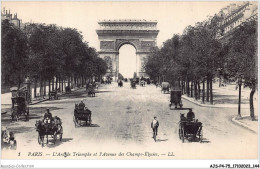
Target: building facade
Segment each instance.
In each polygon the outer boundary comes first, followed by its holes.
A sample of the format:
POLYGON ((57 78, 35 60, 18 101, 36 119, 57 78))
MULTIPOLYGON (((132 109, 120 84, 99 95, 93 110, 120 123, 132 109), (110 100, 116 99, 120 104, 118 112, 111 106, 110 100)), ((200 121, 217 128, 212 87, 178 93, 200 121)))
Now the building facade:
POLYGON ((242 24, 251 20, 257 20, 258 18, 258 6, 257 2, 241 2, 243 1, 239 2, 233 3, 228 6, 227 7, 222 9, 219 13, 218 16, 222 18, 222 20, 219 26, 219 32, 217 37, 222 43, 226 43, 233 31, 237 28, 242 24))
POLYGON ((2 12, 1 10, 1 21, 5 20, 9 20, 10 23, 13 23, 16 27, 21 28, 23 27, 22 20, 17 17, 17 13, 15 14, 11 14, 9 9, 9 11, 8 11, 4 9, 6 8, 3 8, 2 12))

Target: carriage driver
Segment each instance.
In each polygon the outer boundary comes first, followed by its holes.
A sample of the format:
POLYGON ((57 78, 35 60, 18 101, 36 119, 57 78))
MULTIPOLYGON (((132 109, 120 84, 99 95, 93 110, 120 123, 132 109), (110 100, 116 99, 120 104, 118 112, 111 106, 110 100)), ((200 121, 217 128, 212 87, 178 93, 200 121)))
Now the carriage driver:
POLYGON ((84 105, 83 99, 79 104, 79 108, 82 109, 86 108, 85 107, 85 103, 84 105))
POLYGON ((49 110, 50 109, 46 109, 46 113, 44 115, 44 121, 43 119, 44 123, 51 123, 52 119, 53 121, 52 115, 49 110))
POLYGON ((193 111, 192 113, 192 109, 189 109, 189 112, 187 114, 187 120, 190 121, 194 120, 195 119, 195 115, 193 111))

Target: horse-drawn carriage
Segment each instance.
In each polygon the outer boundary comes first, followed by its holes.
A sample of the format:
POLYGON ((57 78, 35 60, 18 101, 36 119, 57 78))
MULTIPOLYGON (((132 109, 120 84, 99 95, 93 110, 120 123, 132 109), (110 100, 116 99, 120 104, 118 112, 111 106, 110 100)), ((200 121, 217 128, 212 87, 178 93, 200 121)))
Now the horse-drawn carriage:
POLYGON ((184 117, 184 114, 181 114, 179 124, 179 138, 182 140, 183 144, 185 140, 186 139, 194 141, 198 140, 198 141, 202 142, 203 136, 202 127, 202 123, 197 120, 193 119, 192 120, 188 118, 184 117))
POLYGON ((51 91, 49 94, 49 100, 53 99, 52 98, 56 100, 58 100, 58 92, 56 91, 51 91))
POLYGON ((86 107, 85 107, 84 103, 83 105, 79 104, 75 104, 74 115, 73 120, 75 124, 75 127, 79 126, 77 125, 82 126, 82 122, 85 122, 86 125, 91 125, 92 120, 91 119, 91 111, 86 107))
POLYGON ((122 80, 119 80, 118 85, 118 87, 122 87, 123 85, 123 84, 122 80))
POLYGON ((92 86, 90 86, 87 90, 88 96, 95 97, 95 88, 92 86))
POLYGON ((169 82, 162 82, 161 85, 161 93, 162 91, 165 95, 165 92, 169 93, 170 86, 169 82))
POLYGON ((44 144, 46 144, 50 143, 49 142, 50 137, 55 145, 56 140, 59 138, 60 142, 62 139, 63 131, 61 119, 59 117, 55 116, 54 118, 41 120, 37 121, 36 122, 35 127, 36 125, 36 131, 38 131, 38 143, 44 146, 44 144), (46 143, 44 141, 46 138, 46 143))
POLYGON ((71 91, 71 87, 70 86, 66 86, 65 88, 65 92, 68 93, 72 92, 71 91))
POLYGON ((14 150, 16 150, 17 146, 17 143, 15 139, 14 134, 13 132, 9 132, 6 127, 2 127, 1 130, 1 147, 4 148, 14 150))
POLYGON ((181 110, 183 106, 181 98, 181 90, 173 90, 172 92, 171 90, 170 97, 170 104, 169 106, 171 110, 171 106, 174 105, 175 105, 175 109, 177 109, 178 105, 181 110))
POLYGON ((12 94, 12 99, 11 97, 12 103, 11 114, 12 120, 14 120, 18 121, 18 120, 22 115, 26 117, 25 118, 27 121, 29 118, 29 96, 27 91, 25 90, 19 89, 21 90, 17 90, 17 88, 11 88, 12 94))
POLYGON ((136 89, 136 83, 133 79, 131 82, 131 87, 132 89, 136 89))
POLYGON ((141 80, 140 82, 140 86, 144 87, 145 85, 145 80, 141 80))

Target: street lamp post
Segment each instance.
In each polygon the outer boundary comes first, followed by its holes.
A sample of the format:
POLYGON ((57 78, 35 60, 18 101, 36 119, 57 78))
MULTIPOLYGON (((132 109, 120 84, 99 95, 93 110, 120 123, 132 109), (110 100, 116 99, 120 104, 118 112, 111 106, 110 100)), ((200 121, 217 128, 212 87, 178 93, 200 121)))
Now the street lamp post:
POLYGON ((241 91, 242 79, 240 76, 238 79, 239 93, 238 109, 238 114, 237 119, 241 119, 241 91))
POLYGON ((31 85, 30 87, 31 83, 30 79, 28 76, 25 80, 24 85, 25 83, 28 94, 26 97, 26 100, 27 98, 29 102, 31 102, 31 98, 32 100, 31 95, 32 91, 31 90, 31 85))

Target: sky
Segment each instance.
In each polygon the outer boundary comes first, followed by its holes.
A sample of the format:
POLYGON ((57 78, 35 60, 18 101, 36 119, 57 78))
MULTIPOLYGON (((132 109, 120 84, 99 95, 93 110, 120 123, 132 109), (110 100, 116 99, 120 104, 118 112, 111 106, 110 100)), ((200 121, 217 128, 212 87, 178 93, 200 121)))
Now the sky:
MULTIPOLYGON (((191 2, 193 1, 185 2, 178 1, 176 2, 169 2, 171 1, 163 2, 123 2, 125 1, 117 2, 86 2, 88 1, 72 2, 68 1, 64 2, 57 1, 49 2, 32 1, 20 2, 19 1, 13 2, 8 2, 2 1, 1 8, 5 7, 6 11, 10 9, 11 13, 17 13, 20 20, 21 18, 23 23, 28 22, 52 24, 55 24, 59 26, 75 28, 82 32, 85 41, 89 42, 89 46, 94 47, 99 51, 99 41, 95 30, 98 29, 98 21, 106 19, 135 19, 158 20, 157 29, 160 31, 157 38, 157 44, 160 48, 164 41, 170 38, 175 34, 182 34, 183 30, 189 25, 193 25, 197 22, 205 20, 208 16, 212 16, 231 3, 231 1, 227 2, 191 2)), ((136 70, 135 65, 133 65, 133 70, 136 70)))

